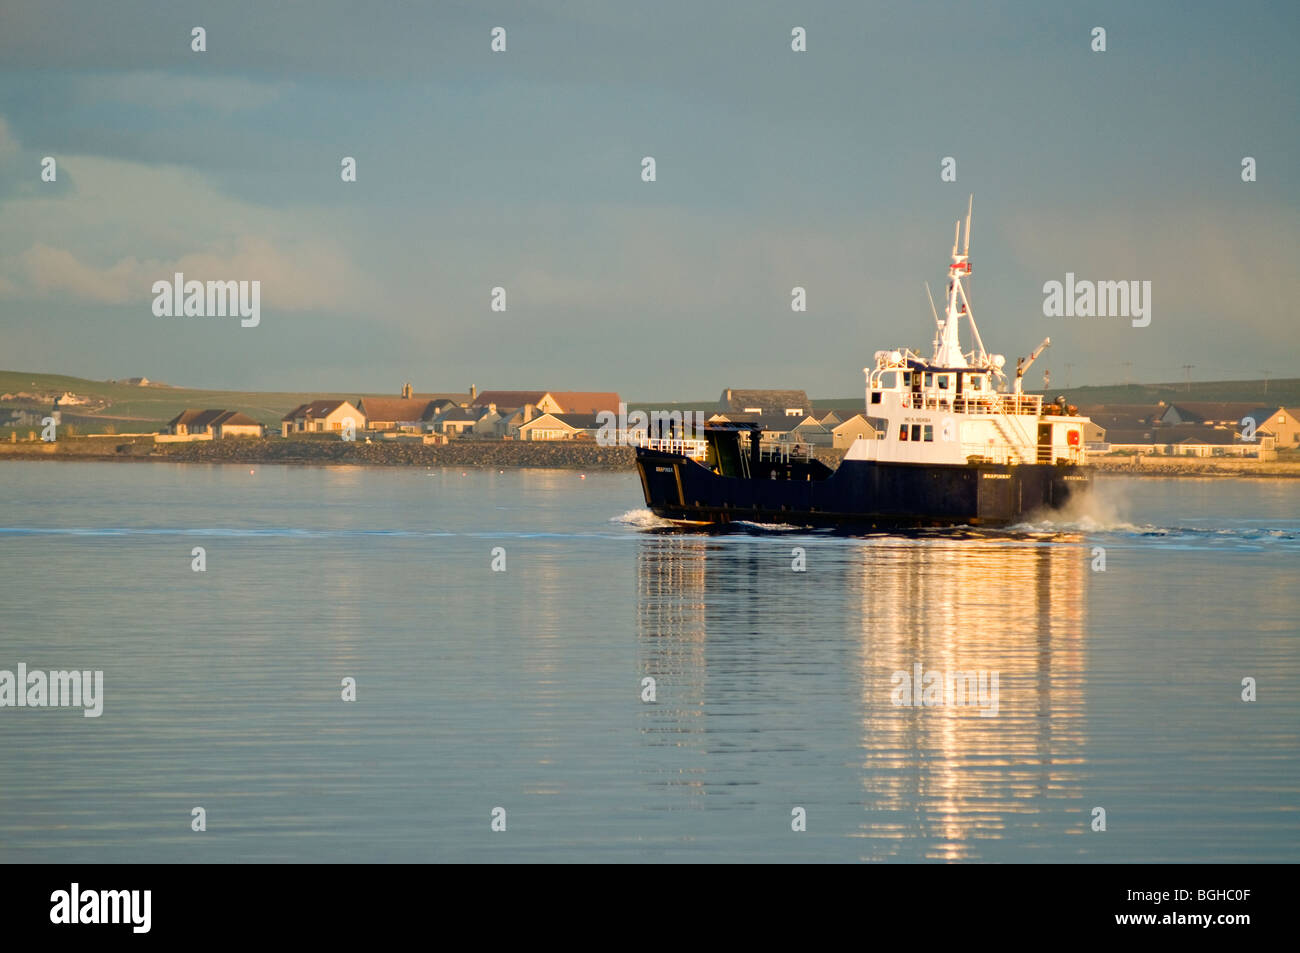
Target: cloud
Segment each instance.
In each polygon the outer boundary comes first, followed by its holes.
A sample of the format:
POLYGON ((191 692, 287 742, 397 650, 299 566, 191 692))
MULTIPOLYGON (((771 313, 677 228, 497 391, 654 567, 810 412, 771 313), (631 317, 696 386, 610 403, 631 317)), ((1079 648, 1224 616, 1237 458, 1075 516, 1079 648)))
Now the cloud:
MULTIPOLYGON (((133 288, 139 288, 144 265, 134 258, 121 260, 106 268, 97 268, 81 262, 69 251, 38 243, 29 248, 19 256, 23 276, 26 280, 28 292, 40 296, 65 294, 82 301, 109 304, 127 303, 139 294, 133 294, 133 288)), ((18 290, 11 281, 10 288, 18 290)))
POLYGON ((116 305, 150 301, 154 281, 169 280, 179 271, 189 280, 260 280, 263 305, 289 311, 334 310, 346 299, 349 283, 355 280, 350 263, 335 250, 307 242, 290 249, 280 249, 262 237, 243 237, 232 250, 203 250, 164 260, 140 260, 130 256, 101 267, 88 264, 69 251, 37 242, 18 256, 21 283, 0 277, 0 297, 43 297, 60 296, 91 303, 116 305))
POLYGON ((116 102, 164 112, 197 108, 215 111, 225 114, 262 108, 274 102, 289 88, 289 84, 260 82, 233 76, 189 76, 159 71, 134 71, 130 72, 95 75, 87 79, 82 94, 88 103, 116 102))
POLYGON ((19 144, 10 131, 7 122, 4 117, 0 116, 0 159, 17 153, 19 149, 19 144))
POLYGON ((75 184, 68 195, 24 194, 2 202, 3 219, 10 255, 0 254, 0 297, 11 299, 62 297, 95 304, 118 305, 151 300, 151 284, 178 271, 195 280, 260 280, 264 305, 294 311, 355 312, 372 309, 383 288, 355 263, 347 242, 348 231, 335 213, 312 206, 296 208, 289 215, 224 195, 203 176, 190 170, 81 156, 60 157, 60 179, 67 170, 75 184))

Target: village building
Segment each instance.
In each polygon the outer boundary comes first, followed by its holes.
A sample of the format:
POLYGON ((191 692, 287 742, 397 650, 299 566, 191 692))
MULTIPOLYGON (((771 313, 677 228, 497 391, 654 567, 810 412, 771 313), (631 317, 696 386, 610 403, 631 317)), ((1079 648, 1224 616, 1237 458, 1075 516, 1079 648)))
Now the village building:
POLYGON ((621 401, 619 394, 615 392, 571 392, 551 391, 547 395, 558 407, 558 412, 562 414, 594 415, 604 412, 618 414, 621 401))
POLYGON ((495 404, 490 404, 485 408, 480 408, 481 412, 471 429, 472 433, 477 437, 492 438, 499 438, 504 436, 505 426, 505 418, 499 413, 495 404))
POLYGON ((265 429, 263 425, 241 412, 221 409, 186 409, 167 422, 165 435, 198 439, 223 439, 235 437, 263 437, 265 429))
POLYGON ((831 446, 836 448, 847 449, 858 439, 876 440, 883 429, 877 429, 863 414, 855 414, 831 428, 832 440, 831 446))
POLYGON ((1256 417, 1256 429, 1266 431, 1275 437, 1277 448, 1295 448, 1300 447, 1300 420, 1295 411, 1279 405, 1275 410, 1269 411, 1267 418, 1256 417))
POLYGON ((452 437, 459 436, 472 431, 481 414, 477 409, 449 406, 434 417, 426 426, 430 431, 452 437))
POLYGON ((515 391, 485 391, 481 393, 475 393, 470 403, 473 407, 485 407, 496 404, 497 412, 506 415, 531 404, 538 413, 582 414, 591 415, 603 412, 618 413, 621 400, 619 394, 612 392, 515 391))
POLYGON ((364 415, 357 407, 347 400, 323 399, 300 405, 281 418, 281 436, 300 433, 336 433, 342 431, 346 422, 350 419, 358 432, 365 429, 366 421, 364 415))
POLYGON ((754 415, 766 424, 775 418, 793 417, 801 419, 812 412, 812 404, 803 390, 729 389, 723 391, 717 407, 717 411, 734 421, 733 414, 754 415))
POLYGON ((238 411, 226 411, 211 424, 215 439, 225 439, 239 437, 251 437, 262 438, 265 433, 265 428, 261 423, 238 411))
POLYGON ((1116 429, 1107 431, 1103 452, 1148 455, 1211 457, 1219 456, 1252 457, 1264 462, 1276 459, 1276 441, 1272 434, 1257 431, 1252 440, 1243 439, 1242 434, 1229 429, 1198 424, 1153 427, 1131 431, 1116 429))
POLYGON ((476 393, 469 406, 484 407, 495 404, 499 412, 512 412, 531 404, 538 413, 560 413, 564 409, 546 391, 521 391, 498 390, 476 393))
POLYGON ((578 439, 594 439, 601 428, 602 424, 596 414, 566 414, 544 413, 518 427, 518 439, 526 441, 544 441, 578 439))
POLYGON ((431 403, 428 399, 413 397, 362 397, 357 403, 357 408, 366 421, 366 429, 370 431, 419 431, 422 427, 422 420, 431 403))
POLYGON ((1255 432, 1264 431, 1274 436, 1278 447, 1294 447, 1300 443, 1300 422, 1292 411, 1283 406, 1235 402, 1176 402, 1171 404, 1161 418, 1163 425, 1173 425, 1193 423, 1239 430, 1245 426, 1244 421, 1253 421, 1255 432))
POLYGON ((1225 427, 1239 427, 1243 418, 1250 416, 1259 421, 1268 416, 1272 408, 1260 408, 1259 404, 1252 402, 1217 402, 1189 401, 1171 403, 1166 406, 1159 418, 1159 424, 1166 426, 1173 426, 1181 424, 1200 424, 1225 427))

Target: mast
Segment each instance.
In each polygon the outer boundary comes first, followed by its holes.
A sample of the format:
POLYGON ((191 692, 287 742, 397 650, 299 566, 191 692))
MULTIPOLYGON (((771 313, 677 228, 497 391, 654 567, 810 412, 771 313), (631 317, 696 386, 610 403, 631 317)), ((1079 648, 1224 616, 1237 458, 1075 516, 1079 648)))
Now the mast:
POLYGON ((952 254, 952 261, 949 267, 949 280, 947 306, 945 316, 941 322, 933 362, 936 366, 960 368, 969 366, 960 346, 959 329, 961 317, 969 314, 968 303, 962 280, 971 274, 972 269, 969 258, 970 231, 973 208, 973 193, 968 203, 964 247, 961 243, 961 220, 956 221, 952 254))

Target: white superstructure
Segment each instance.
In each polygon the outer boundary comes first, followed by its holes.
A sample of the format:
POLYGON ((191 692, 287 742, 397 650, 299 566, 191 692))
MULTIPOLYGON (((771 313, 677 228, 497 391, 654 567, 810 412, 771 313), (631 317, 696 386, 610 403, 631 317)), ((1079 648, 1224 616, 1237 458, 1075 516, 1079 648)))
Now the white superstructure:
POLYGON ((1088 419, 1069 412, 1063 403, 1043 405, 1041 396, 1022 393, 1022 375, 1050 342, 1046 339, 1028 358, 1018 362, 1012 394, 1005 393, 1004 356, 985 352, 964 284, 972 269, 969 254, 972 199, 966 219, 965 240, 960 252, 961 221, 956 224, 944 318, 935 313, 936 327, 933 356, 928 360, 906 348, 875 353, 875 366, 866 368, 866 414, 880 432, 877 439, 858 439, 846 453, 846 460, 963 465, 970 463, 1026 464, 1085 463, 1083 428, 1088 419), (969 320, 976 348, 963 354, 959 334, 962 318, 969 320))

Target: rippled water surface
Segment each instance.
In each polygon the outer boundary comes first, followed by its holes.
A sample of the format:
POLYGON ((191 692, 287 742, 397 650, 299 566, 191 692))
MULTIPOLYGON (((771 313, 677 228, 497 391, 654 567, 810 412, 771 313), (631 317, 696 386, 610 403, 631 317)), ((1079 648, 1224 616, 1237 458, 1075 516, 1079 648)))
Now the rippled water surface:
POLYGON ((1300 482, 1099 478, 1096 498, 1081 511, 1007 531, 858 536, 752 526, 723 534, 675 533, 642 509, 634 474, 3 462, 0 473, 0 669, 103 669, 104 715, 90 720, 76 710, 0 708, 0 861, 190 861, 657 860, 1300 861, 1300 482), (897 705, 895 672, 913 673, 935 671, 997 674, 997 705, 897 705), (207 832, 190 831, 193 807, 207 810, 207 832), (207 572, 192 572, 193 547, 206 549, 207 572), (1241 701, 1245 677, 1257 679, 1258 701, 1241 701), (490 830, 493 808, 506 809, 506 832, 490 830), (341 700, 343 678, 356 678, 357 701, 341 700), (807 831, 791 831, 794 808, 805 809, 807 831), (1091 830, 1095 807, 1106 810, 1106 831, 1091 830), (642 701, 644 679, 654 678, 655 701, 642 701))

